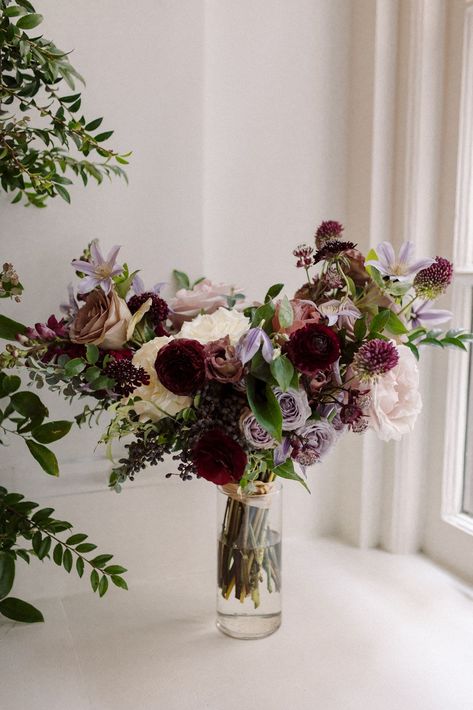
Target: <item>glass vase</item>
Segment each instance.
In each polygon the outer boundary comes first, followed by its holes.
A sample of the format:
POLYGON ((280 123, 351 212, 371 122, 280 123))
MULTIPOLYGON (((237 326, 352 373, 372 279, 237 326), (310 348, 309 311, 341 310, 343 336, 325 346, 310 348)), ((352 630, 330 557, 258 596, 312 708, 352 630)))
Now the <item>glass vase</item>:
POLYGON ((217 626, 220 631, 234 638, 253 639, 265 637, 275 632, 281 624, 281 556, 282 510, 282 487, 279 481, 269 483, 256 483, 256 492, 250 495, 240 495, 237 484, 230 484, 218 488, 217 521, 218 540, 217 554, 217 626))

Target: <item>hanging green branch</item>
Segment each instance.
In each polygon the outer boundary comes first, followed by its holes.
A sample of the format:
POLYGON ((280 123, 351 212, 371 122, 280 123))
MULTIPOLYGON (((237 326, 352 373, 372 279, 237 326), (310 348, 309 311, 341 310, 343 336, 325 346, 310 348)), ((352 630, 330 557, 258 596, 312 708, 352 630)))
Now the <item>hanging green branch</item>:
POLYGON ((69 203, 70 195, 67 186, 72 184, 74 176, 79 177, 85 186, 92 177, 99 185, 107 177, 127 177, 121 165, 126 165, 129 154, 122 154, 103 145, 113 134, 112 130, 102 130, 102 118, 88 120, 81 112, 82 95, 76 89, 76 81, 85 82, 71 64, 67 54, 55 46, 53 42, 36 33, 30 34, 43 20, 28 0, 0 0, 0 185, 5 192, 15 193, 12 201, 44 207, 48 198, 59 196, 69 203), (67 94, 63 92, 64 83, 68 86, 67 94))

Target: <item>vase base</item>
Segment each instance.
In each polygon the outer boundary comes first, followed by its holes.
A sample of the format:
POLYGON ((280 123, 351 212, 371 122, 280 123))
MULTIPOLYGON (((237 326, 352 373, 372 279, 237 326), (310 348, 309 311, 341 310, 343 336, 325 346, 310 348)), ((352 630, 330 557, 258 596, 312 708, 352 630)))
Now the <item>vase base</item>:
POLYGON ((243 614, 239 615, 233 614, 223 614, 219 612, 217 614, 216 626, 224 634, 233 638, 247 640, 263 638, 272 634, 281 626, 281 613, 256 615, 252 614, 243 614))

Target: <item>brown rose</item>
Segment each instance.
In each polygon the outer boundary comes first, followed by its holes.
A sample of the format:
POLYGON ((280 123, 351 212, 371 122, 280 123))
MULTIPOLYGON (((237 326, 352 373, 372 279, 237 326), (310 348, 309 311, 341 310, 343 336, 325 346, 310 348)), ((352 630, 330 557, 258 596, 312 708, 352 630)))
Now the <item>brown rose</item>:
POLYGON ((278 317, 279 307, 277 303, 275 315, 273 319, 273 327, 275 331, 284 333, 290 335, 307 324, 308 323, 319 323, 322 319, 320 314, 314 303, 309 300, 296 298, 290 301, 293 311, 293 323, 288 328, 281 328, 278 317))
POLYGON ((120 349, 125 343, 127 339, 127 328, 132 316, 124 300, 119 297, 113 289, 107 295, 99 288, 88 294, 84 304, 78 312, 71 326, 71 339, 74 343, 99 345, 104 349, 120 349))
POLYGON ((243 372, 243 363, 237 358, 235 347, 230 344, 229 335, 225 337, 208 343, 205 347, 204 354, 206 375, 209 379, 213 379, 223 383, 236 383, 242 378, 243 372))

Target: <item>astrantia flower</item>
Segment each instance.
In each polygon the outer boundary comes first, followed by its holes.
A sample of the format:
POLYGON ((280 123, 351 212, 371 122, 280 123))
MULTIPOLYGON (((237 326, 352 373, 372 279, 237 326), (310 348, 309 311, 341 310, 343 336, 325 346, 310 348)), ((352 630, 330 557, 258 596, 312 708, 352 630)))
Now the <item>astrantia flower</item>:
POLYGON ((173 417, 180 411, 190 406, 192 401, 190 397, 176 395, 169 391, 158 379, 154 365, 159 351, 173 339, 169 337, 158 337, 146 343, 134 354, 132 362, 136 368, 143 368, 149 377, 149 384, 142 384, 131 393, 133 397, 140 397, 139 401, 135 402, 134 409, 139 416, 140 421, 150 420, 155 421, 167 416, 173 417))
POLYGON ((203 386, 205 379, 205 369, 204 346, 196 340, 182 338, 178 340, 173 340, 160 350, 156 359, 155 368, 159 381, 170 391, 180 396, 192 395, 203 386))
POLYGON ((419 373, 415 357, 406 346, 399 346, 399 361, 395 368, 378 378, 371 387, 371 404, 368 410, 370 428, 374 429, 380 439, 387 441, 392 439, 399 440, 402 435, 412 430, 418 415, 422 407, 422 402, 419 390, 419 373))
POLYGON ((132 314, 136 313, 141 306, 149 299, 151 299, 151 305, 148 311, 148 314, 153 324, 157 325, 167 319, 169 312, 169 308, 166 302, 153 291, 146 292, 146 291, 138 295, 134 295, 128 300, 127 304, 132 314))
POLYGON ((405 241, 401 247, 397 258, 394 249, 391 243, 387 242, 382 242, 377 246, 376 251, 378 258, 366 261, 366 266, 372 266, 378 270, 382 275, 397 279, 399 281, 408 281, 419 271, 428 267, 435 261, 430 258, 426 258, 415 260, 415 247, 413 242, 405 241))
POLYGON ((336 221, 330 220, 321 223, 316 232, 315 237, 315 241, 317 249, 321 249, 327 242, 332 241, 340 237, 344 229, 343 225, 336 221))
POLYGON ((206 432, 197 442, 192 451, 192 458, 199 476, 217 485, 224 485, 228 483, 238 483, 242 477, 247 463, 247 454, 236 441, 219 429, 214 429, 206 432))
POLYGON ((340 342, 338 336, 332 329, 325 325, 314 323, 309 323, 292 334, 284 349, 294 366, 301 372, 308 375, 314 375, 317 371, 327 369, 331 364, 337 360, 340 355, 340 342))
POLYGON ((313 259, 313 263, 316 264, 323 260, 333 259, 348 251, 355 249, 356 245, 354 243, 347 241, 332 240, 325 243, 316 253, 313 259))
POLYGON ((312 414, 312 413, 305 390, 290 388, 284 392, 279 387, 275 387, 274 392, 281 409, 283 420, 282 429, 289 431, 297 429, 303 425, 312 414))
POLYGON ((429 307, 429 301, 416 300, 411 308, 411 322, 413 329, 425 325, 431 327, 439 325, 449 320, 453 317, 453 313, 447 310, 439 309, 433 309, 429 307))
POLYGON ((245 410, 240 419, 240 427, 246 440, 252 448, 259 449, 271 449, 275 447, 277 443, 267 430, 259 424, 254 415, 250 410, 245 410))
POLYGON ((360 380, 370 380, 389 371, 397 365, 399 360, 399 354, 397 348, 392 342, 379 339, 373 339, 363 344, 356 353, 353 362, 353 369, 360 380))
POLYGON ((311 266, 313 262, 313 258, 312 257, 314 250, 311 246, 305 244, 301 244, 293 250, 293 255, 297 258, 296 267, 301 268, 307 268, 311 266))
POLYGON ((93 240, 90 246, 91 261, 79 260, 72 261, 72 266, 78 271, 86 274, 86 277, 81 279, 78 288, 79 293, 87 293, 100 286, 107 295, 112 287, 112 277, 120 274, 123 270, 121 266, 115 264, 120 246, 114 246, 110 251, 106 258, 104 258, 98 245, 98 240, 93 240))
POLYGON ((414 286, 417 296, 426 300, 433 300, 443 294, 448 286, 451 282, 453 275, 453 264, 448 260, 442 257, 437 256, 432 264, 427 268, 422 269, 416 276, 414 280, 414 286))
POLYGON ((149 385, 150 381, 150 375, 141 367, 134 366, 129 358, 124 357, 117 359, 113 358, 109 361, 104 370, 105 374, 115 380, 116 384, 113 389, 119 395, 125 397, 131 394, 135 389, 141 385, 149 385))
POLYGON ((191 320, 184 323, 180 332, 177 337, 197 340, 203 344, 223 338, 228 335, 231 345, 236 345, 243 334, 247 332, 250 326, 250 320, 240 312, 221 307, 211 314, 202 314, 191 320))

